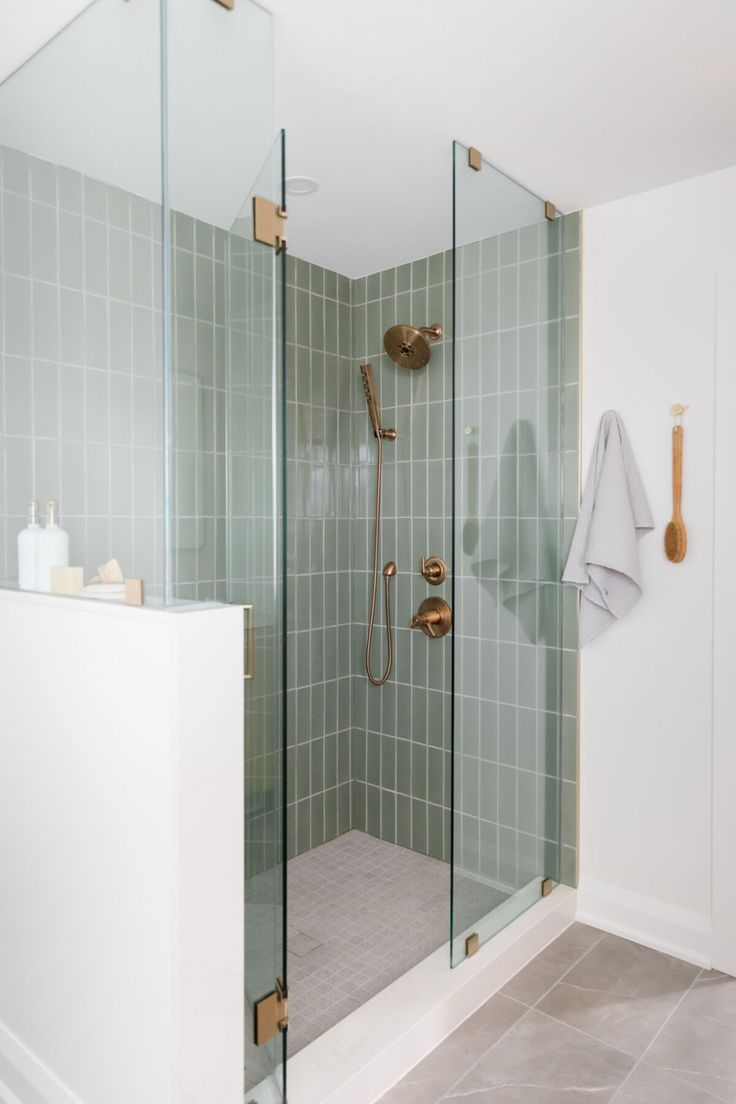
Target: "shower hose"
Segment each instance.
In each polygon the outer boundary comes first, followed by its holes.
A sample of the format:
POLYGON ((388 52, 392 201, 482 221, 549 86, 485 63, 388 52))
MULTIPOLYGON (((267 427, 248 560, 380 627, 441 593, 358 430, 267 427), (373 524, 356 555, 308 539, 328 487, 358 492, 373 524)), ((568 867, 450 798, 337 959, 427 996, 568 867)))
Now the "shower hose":
POLYGON ((383 675, 379 679, 373 675, 371 667, 371 654, 375 620, 378 585, 378 568, 380 533, 382 485, 382 434, 380 430, 376 434, 378 455, 376 485, 372 586, 369 622, 366 646, 365 661, 366 675, 373 686, 381 686, 387 681, 391 673, 393 662, 393 656, 390 591, 390 579, 396 572, 396 565, 390 560, 383 569, 386 617, 387 661, 383 675))

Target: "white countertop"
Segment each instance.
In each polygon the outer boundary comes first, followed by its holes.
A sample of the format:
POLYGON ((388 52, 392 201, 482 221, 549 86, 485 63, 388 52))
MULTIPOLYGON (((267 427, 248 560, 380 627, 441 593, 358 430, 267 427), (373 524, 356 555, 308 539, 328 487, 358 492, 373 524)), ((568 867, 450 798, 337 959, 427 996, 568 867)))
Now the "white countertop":
POLYGON ((143 606, 127 605, 123 602, 79 596, 66 596, 22 590, 18 587, 5 583, 0 588, 0 601, 8 601, 26 604, 43 605, 52 608, 75 609, 81 614, 89 614, 128 618, 132 617, 154 619, 168 618, 175 615, 208 611, 233 609, 232 605, 211 601, 178 601, 171 605, 165 605, 161 598, 148 599, 143 606))

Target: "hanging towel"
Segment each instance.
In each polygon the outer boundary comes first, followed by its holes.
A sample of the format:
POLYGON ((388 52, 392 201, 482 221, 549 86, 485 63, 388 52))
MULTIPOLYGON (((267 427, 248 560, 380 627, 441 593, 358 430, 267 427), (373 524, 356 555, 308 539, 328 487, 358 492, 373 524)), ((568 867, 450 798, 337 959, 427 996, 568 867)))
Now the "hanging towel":
POLYGON ((653 528, 653 520, 625 427, 621 418, 615 411, 606 411, 601 420, 578 520, 562 581, 577 586, 581 593, 579 645, 584 646, 629 611, 641 596, 641 585, 638 540, 653 528))

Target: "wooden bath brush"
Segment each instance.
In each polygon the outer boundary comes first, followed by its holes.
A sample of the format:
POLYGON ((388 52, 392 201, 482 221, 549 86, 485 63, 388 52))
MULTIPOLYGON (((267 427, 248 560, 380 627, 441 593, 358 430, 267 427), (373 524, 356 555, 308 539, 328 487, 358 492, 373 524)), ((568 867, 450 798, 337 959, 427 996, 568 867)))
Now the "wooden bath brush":
MULTIPOLYGON (((687 534, 681 510, 682 494, 683 442, 683 426, 679 424, 673 427, 672 436, 673 509, 673 515, 665 530, 664 545, 666 556, 672 563, 680 563, 685 559, 687 548, 687 534)), ((681 416, 684 408, 673 408, 673 412, 681 416)))

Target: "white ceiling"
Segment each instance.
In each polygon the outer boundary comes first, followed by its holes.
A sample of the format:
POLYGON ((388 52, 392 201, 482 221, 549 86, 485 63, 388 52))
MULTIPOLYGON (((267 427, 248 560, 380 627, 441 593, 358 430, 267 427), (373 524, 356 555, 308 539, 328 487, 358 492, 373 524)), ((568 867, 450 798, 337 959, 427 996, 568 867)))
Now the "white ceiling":
MULTIPOLYGON (((89 4, 75 4, 86 10, 0 86, 0 142, 113 184, 154 201, 161 202, 161 76, 159 0, 102 0, 89 4)), ((171 0, 168 38, 168 167, 172 206, 227 229, 235 222, 272 144, 275 127, 272 106, 272 17, 261 6, 241 1, 233 12, 205 0, 171 0)), ((10 67, 24 59, 11 50, 10 67)), ((260 190, 271 190, 271 181, 259 179, 260 190)), ((29 43, 27 32, 19 40, 29 43)))
MULTIPOLYGON (((313 197, 290 197, 289 239, 292 252, 354 276, 448 247, 451 223, 451 139, 478 146, 489 160, 565 211, 580 208, 736 163, 736 2, 730 0, 424 0, 265 0, 275 15, 277 121, 287 127, 288 172, 317 178, 321 187, 313 197)), ((224 97, 215 80, 202 81, 212 61, 209 49, 204 72, 198 72, 198 136, 179 179, 192 175, 192 195, 206 196, 213 186, 245 171, 236 149, 247 142, 236 116, 246 102, 264 110, 272 91, 263 78, 233 110, 216 110, 224 97)), ((0 79, 85 6, 87 0, 0 0, 0 79)), ((210 4, 206 20, 233 28, 229 13, 210 4)), ((182 12, 182 0, 171 0, 170 13, 182 12)), ((236 9, 251 6, 249 0, 236 0, 236 9)), ((214 210, 204 217, 225 223, 214 210)), ((127 92, 118 84, 117 93, 123 103, 127 92)), ((232 197, 243 194, 239 180, 232 197)))
POLYGON ((265 0, 276 16, 277 117, 287 129, 289 172, 316 177, 321 188, 314 196, 291 200, 290 243, 295 252, 354 276, 447 246, 450 232, 450 139, 478 146, 489 160, 565 211, 577 209, 736 163, 736 2, 727 0, 363 0, 265 0))

